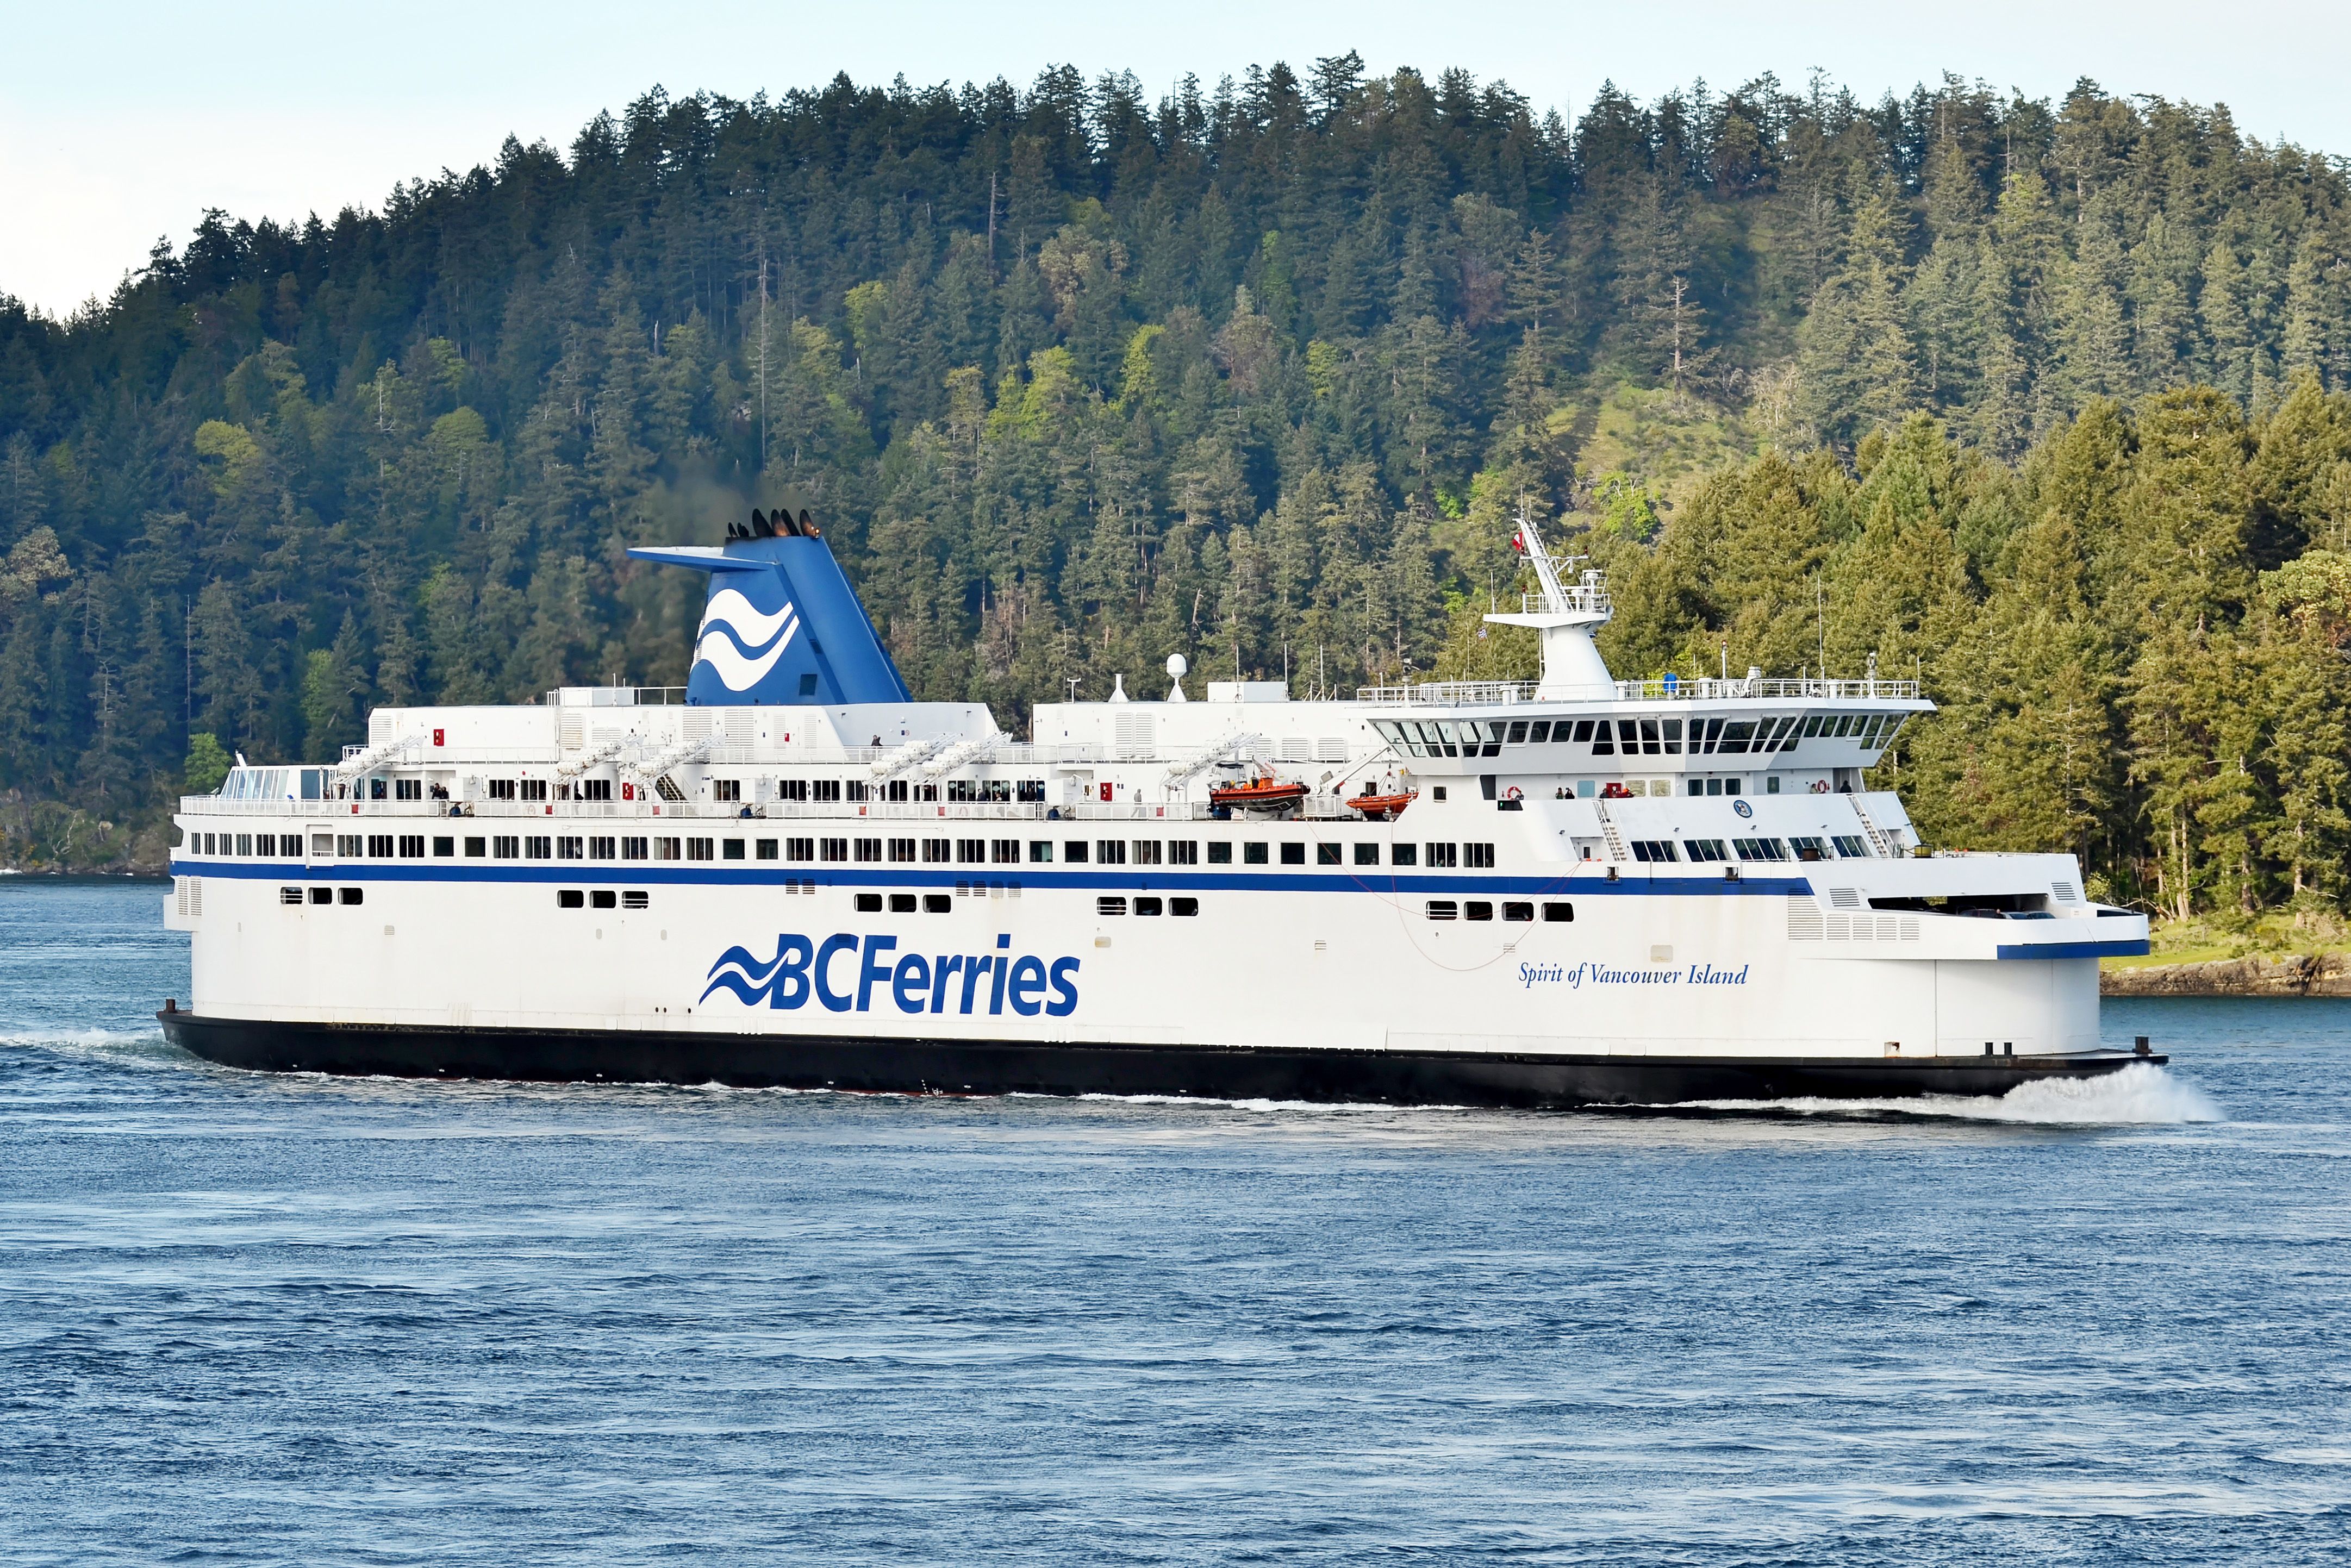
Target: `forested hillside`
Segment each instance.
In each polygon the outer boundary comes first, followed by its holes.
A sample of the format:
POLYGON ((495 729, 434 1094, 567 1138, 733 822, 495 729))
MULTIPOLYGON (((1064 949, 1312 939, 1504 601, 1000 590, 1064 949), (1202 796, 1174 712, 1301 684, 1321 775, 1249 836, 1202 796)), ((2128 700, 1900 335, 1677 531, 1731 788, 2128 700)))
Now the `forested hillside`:
POLYGON ((331 757, 377 702, 517 700, 561 683, 682 681, 698 582, 627 562, 628 543, 719 538, 724 519, 792 486, 818 497, 842 557, 919 695, 986 697, 1008 722, 1070 685, 1094 696, 1182 652, 1203 674, 1290 675, 1300 690, 1513 668, 1530 651, 1475 620, 1510 582, 1507 517, 1523 506, 1612 570, 1622 606, 1607 647, 1621 674, 1758 665, 1919 673, 1946 709, 1888 766, 1934 839, 2080 850, 2109 894, 2175 913, 2335 903, 2346 893, 2346 640, 2351 616, 2351 212, 2335 163, 2243 139, 2221 111, 2078 88, 2061 104, 2002 99, 1954 79, 1871 108, 1824 85, 1597 100, 1573 126, 1458 73, 1367 79, 1349 56, 1151 100, 1134 78, 1048 71, 1029 89, 830 87, 746 102, 651 94, 559 150, 508 141, 494 162, 293 229, 216 214, 94 308, 61 322, 0 303, 0 830, 19 865, 152 860, 192 751, 331 757))

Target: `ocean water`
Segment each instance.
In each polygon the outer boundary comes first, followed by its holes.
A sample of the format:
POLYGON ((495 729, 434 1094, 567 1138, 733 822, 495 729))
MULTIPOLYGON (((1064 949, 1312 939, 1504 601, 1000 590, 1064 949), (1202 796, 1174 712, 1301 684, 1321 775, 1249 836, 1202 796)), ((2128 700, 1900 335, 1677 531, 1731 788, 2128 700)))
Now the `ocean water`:
POLYGON ((2350 1005, 2337 1002, 2110 1002, 2110 1037, 2153 1034, 2174 1065, 2007 1101, 1565 1115, 1096 1101, 914 1099, 684 1089, 531 1087, 262 1077, 218 1070, 164 1047, 149 1015, 187 985, 184 939, 161 930, 158 888, 0 883, 0 1563, 2340 1563, 2351 1557, 2350 1005))

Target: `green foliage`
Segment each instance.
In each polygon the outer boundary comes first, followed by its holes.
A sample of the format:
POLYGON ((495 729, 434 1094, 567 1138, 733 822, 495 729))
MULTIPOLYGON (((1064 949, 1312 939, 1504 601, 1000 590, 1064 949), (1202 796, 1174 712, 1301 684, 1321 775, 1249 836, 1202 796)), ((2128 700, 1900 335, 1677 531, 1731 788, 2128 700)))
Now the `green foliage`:
POLYGON ((214 735, 208 733, 198 733, 190 737, 188 749, 183 768, 183 779, 189 794, 209 794, 218 789, 230 770, 231 758, 214 735))
POLYGON ((1343 56, 1304 84, 1280 65, 1147 110, 1132 78, 1050 70, 1029 89, 829 87, 746 102, 650 93, 559 150, 509 141, 485 168, 403 185, 383 209, 288 226, 213 214, 92 311, 59 323, 0 299, 0 787, 146 832, 180 787, 191 731, 262 761, 334 757, 377 703, 515 700, 562 683, 682 680, 699 583, 628 561, 630 543, 702 540, 788 486, 808 494, 916 693, 993 702, 1012 724, 1070 680, 1094 695, 1181 651, 1204 675, 1313 670, 1323 687, 1525 665, 1529 643, 1475 619, 1510 582, 1507 526, 1521 509, 1614 571, 1624 612, 1608 649, 1629 670, 1857 662, 1926 669, 1955 702, 1902 763, 1951 791, 1942 827, 1982 841, 2079 842, 2123 884, 2198 902, 2337 893, 2329 696, 2247 706, 2245 683, 2317 669, 2333 613, 2307 552, 2351 550, 2351 202, 2335 163, 2243 140, 2221 111, 2080 89, 2056 108, 1949 83, 1877 108, 1762 78, 1724 94, 1638 105, 1610 90, 1573 127, 1461 72, 1367 78, 1343 56), (2085 737, 2053 775, 2032 772, 2065 736, 2085 737), (2190 703, 2158 671, 2232 695, 2190 703))

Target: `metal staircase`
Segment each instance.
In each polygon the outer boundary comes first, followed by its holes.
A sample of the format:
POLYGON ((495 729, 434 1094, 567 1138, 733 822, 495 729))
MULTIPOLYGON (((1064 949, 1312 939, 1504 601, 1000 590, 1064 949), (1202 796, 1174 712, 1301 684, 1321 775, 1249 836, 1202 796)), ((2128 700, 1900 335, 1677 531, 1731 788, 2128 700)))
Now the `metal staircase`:
POLYGON ((1604 801, 1595 800, 1593 803, 1603 831, 1611 860, 1621 862, 1630 859, 1625 844, 1604 801))

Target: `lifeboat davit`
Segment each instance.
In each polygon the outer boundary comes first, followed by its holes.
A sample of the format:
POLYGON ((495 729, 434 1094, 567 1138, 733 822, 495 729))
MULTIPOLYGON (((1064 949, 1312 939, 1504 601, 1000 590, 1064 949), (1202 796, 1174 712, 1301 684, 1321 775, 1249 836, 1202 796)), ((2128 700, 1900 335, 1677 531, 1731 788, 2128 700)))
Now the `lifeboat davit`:
POLYGON ((1361 813, 1366 821, 1389 821, 1398 817, 1417 796, 1416 789, 1381 794, 1366 793, 1346 800, 1347 807, 1361 813))
POLYGON ((1215 786, 1208 794, 1212 809, 1240 810, 1247 812, 1285 812, 1299 807, 1309 792, 1306 784, 1268 777, 1215 786))

